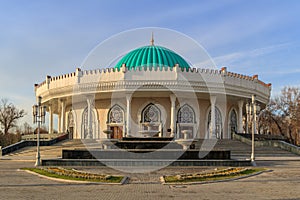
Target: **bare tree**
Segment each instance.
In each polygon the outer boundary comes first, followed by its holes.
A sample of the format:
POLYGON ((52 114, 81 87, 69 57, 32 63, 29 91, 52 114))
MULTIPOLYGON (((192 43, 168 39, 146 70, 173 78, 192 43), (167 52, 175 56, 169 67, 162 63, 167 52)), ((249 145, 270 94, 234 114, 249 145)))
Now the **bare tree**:
POLYGON ((31 125, 26 122, 24 122, 23 127, 23 134, 27 135, 33 133, 33 128, 30 126, 31 125))
POLYGON ((12 103, 8 103, 8 100, 6 99, 1 99, 0 104, 0 124, 4 134, 7 135, 9 130, 14 127, 16 127, 17 123, 16 125, 17 120, 25 116, 25 111, 22 109, 20 110, 15 107, 12 103))
MULTIPOLYGON (((269 104, 268 104, 265 109, 263 109, 260 113, 258 117, 258 128, 259 134, 265 134, 274 133, 274 122, 273 116, 269 106, 271 105, 269 104)), ((276 133, 277 131, 277 130, 275 131, 276 133)))
POLYGON ((264 125, 262 126, 268 126, 268 130, 276 128, 281 135, 285 136, 289 139, 291 143, 296 144, 297 135, 300 128, 300 89, 295 87, 286 87, 282 89, 282 90, 280 95, 272 99, 260 116, 261 123, 259 123, 264 125))

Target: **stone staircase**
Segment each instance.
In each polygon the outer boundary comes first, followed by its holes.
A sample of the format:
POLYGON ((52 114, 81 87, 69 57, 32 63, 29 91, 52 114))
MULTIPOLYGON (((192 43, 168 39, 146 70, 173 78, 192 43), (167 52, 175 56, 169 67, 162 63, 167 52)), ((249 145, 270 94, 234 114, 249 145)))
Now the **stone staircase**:
MULTIPOLYGON (((226 150, 230 150, 231 152, 231 158, 234 159, 249 159, 251 155, 251 145, 249 145, 237 140, 223 139, 222 140, 218 140, 214 148, 215 149, 226 150)), ((299 156, 288 151, 283 150, 279 148, 273 147, 255 147, 255 156, 257 160, 266 159, 272 159, 276 157, 278 160, 278 158, 289 157, 297 159, 300 158, 299 156)), ((195 147, 199 148, 199 142, 195 147)))
MULTIPOLYGON (((239 141, 235 140, 228 140, 225 139, 221 140, 217 140, 213 150, 231 150, 231 159, 236 160, 244 161, 250 159, 251 151, 251 146, 239 141)), ((80 140, 66 140, 55 144, 51 146, 41 146, 41 154, 42 160, 46 159, 57 159, 59 160, 62 156, 62 149, 86 149, 86 145, 80 140)), ((280 160, 300 160, 300 156, 298 156, 290 152, 283 150, 279 148, 271 147, 255 147, 255 157, 258 162, 280 160)), ((3 157, 4 159, 29 160, 35 160, 36 152, 36 147, 26 147, 4 156, 3 157)), ((195 149, 201 148, 203 144, 210 141, 201 140, 195 143, 195 149)), ((99 148, 94 140, 94 144, 93 148, 99 148)), ((178 161, 180 166, 182 161, 178 161)))
MULTIPOLYGON (((53 165, 65 165, 70 166, 74 165, 85 166, 101 166, 105 165, 114 166, 166 166, 170 165, 175 166, 249 166, 251 164, 247 157, 230 159, 230 152, 234 147, 238 152, 238 149, 243 149, 244 144, 237 141, 236 142, 221 140, 217 141, 216 146, 206 145, 211 142, 214 144, 215 141, 209 140, 200 140, 194 143, 194 148, 183 153, 182 155, 182 147, 173 141, 170 141, 171 145, 177 145, 176 148, 171 149, 167 148, 155 150, 142 148, 143 149, 130 148, 128 149, 131 153, 123 155, 125 150, 118 150, 118 148, 103 150, 99 149, 99 143, 91 141, 88 143, 89 151, 85 150, 85 146, 81 146, 81 148, 63 148, 63 154, 62 159, 43 159, 42 164, 46 166, 53 165), (203 153, 203 157, 198 158, 199 153, 198 148, 201 148, 201 152, 203 153), (218 156, 227 152, 228 152, 228 156, 218 156), (97 154, 96 158, 102 158, 98 160, 92 158, 97 154), (207 147, 202 150, 202 144, 207 147), (177 160, 174 154, 179 155, 177 160), (138 151, 144 152, 139 154, 138 151), (151 155, 147 153, 152 152, 151 155)), ((128 147, 137 142, 143 143, 142 141, 125 141, 128 147)), ((145 144, 151 143, 151 146, 154 141, 146 141, 145 144)), ((157 143, 163 141, 155 141, 157 143)))
MULTIPOLYGON (((81 140, 65 140, 54 144, 50 146, 40 146, 41 156, 43 158, 58 158, 62 156, 62 149, 84 148, 84 145, 81 140)), ((36 155, 36 150, 37 152, 36 146, 28 146, 17 150, 2 157, 7 159, 26 160, 34 160, 36 155)))

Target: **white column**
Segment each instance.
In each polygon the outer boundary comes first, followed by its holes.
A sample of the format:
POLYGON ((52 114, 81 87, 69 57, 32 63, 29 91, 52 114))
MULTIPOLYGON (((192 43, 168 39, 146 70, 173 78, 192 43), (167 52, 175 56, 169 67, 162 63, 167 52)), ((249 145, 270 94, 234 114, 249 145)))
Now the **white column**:
POLYGON ((58 131, 57 129, 58 133, 61 133, 61 115, 59 112, 58 116, 57 120, 58 118, 58 131))
POLYGON ((238 113, 239 111, 238 118, 238 130, 236 130, 240 133, 243 133, 243 106, 244 102, 241 100, 239 101, 238 102, 238 106, 239 110, 238 113))
POLYGON ((126 94, 126 135, 127 137, 131 135, 131 94, 126 94))
POLYGON ((175 112, 175 106, 176 96, 173 94, 170 95, 171 107, 171 118, 170 125, 171 133, 170 137, 174 137, 175 135, 176 126, 175 117, 176 119, 175 112))
POLYGON ((49 108, 49 133, 52 134, 53 132, 53 111, 51 103, 48 108, 49 108))
POLYGON ((65 100, 61 100, 61 132, 65 133, 65 100))
POLYGON ((215 127, 216 129, 215 120, 215 110, 216 100, 216 96, 212 96, 210 97, 211 109, 211 117, 210 121, 211 121, 210 125, 210 129, 209 138, 214 138, 215 140, 216 136, 216 132, 215 127))
POLYGON ((88 132, 87 134, 89 139, 92 139, 93 138, 92 129, 91 114, 91 103, 92 103, 90 98, 87 98, 88 110, 88 132))

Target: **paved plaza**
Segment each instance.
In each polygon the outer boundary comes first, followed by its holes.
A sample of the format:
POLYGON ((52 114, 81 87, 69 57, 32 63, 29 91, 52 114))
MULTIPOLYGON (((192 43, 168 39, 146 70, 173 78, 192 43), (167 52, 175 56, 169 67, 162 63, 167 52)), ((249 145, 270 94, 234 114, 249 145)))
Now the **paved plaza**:
MULTIPOLYGON (((245 199, 284 199, 288 200, 295 199, 300 199, 300 157, 290 153, 277 149, 276 154, 273 158, 264 154, 257 155, 257 166, 269 168, 272 171, 255 176, 233 181, 205 184, 178 186, 162 185, 159 181, 159 177, 163 175, 193 172, 198 172, 207 169, 211 167, 169 167, 149 173, 143 174, 132 174, 116 171, 112 169, 104 167, 77 167, 77 169, 94 172, 112 174, 122 174, 130 177, 129 183, 124 185, 109 185, 89 184, 67 183, 58 181, 50 180, 18 170, 23 167, 34 167, 35 148, 31 147, 27 147, 16 153, 2 157, 0 161, 0 199, 64 199, 68 200, 81 199, 120 199, 124 200, 128 199, 132 200, 149 199, 245 199)), ((63 145, 59 146, 42 147, 42 157, 46 158, 52 157, 58 154, 63 145)))

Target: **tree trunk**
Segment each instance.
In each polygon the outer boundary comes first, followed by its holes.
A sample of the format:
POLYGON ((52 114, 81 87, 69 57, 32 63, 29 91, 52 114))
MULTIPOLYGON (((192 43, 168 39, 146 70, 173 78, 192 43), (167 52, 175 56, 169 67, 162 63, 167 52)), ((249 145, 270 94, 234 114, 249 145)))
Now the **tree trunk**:
POLYGON ((280 134, 283 136, 285 136, 285 134, 284 134, 280 125, 277 120, 272 117, 271 117, 273 121, 274 121, 276 125, 279 130, 280 134))
POLYGON ((9 128, 7 127, 5 127, 4 130, 4 134, 7 135, 8 133, 9 128))
POLYGON ((289 138, 290 143, 295 145, 295 141, 293 137, 291 128, 289 126, 288 130, 289 138))

